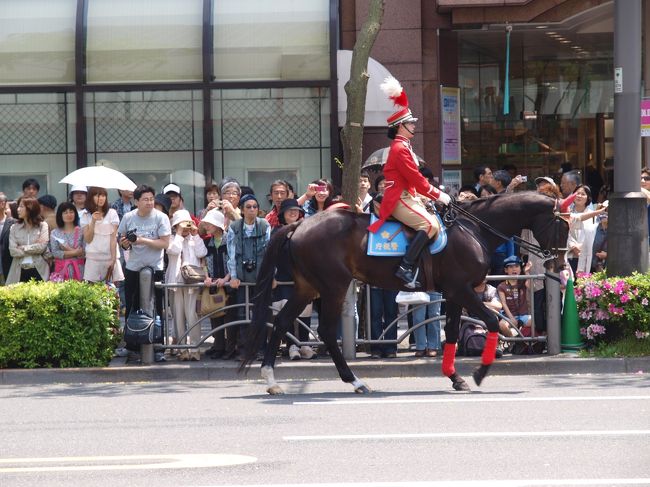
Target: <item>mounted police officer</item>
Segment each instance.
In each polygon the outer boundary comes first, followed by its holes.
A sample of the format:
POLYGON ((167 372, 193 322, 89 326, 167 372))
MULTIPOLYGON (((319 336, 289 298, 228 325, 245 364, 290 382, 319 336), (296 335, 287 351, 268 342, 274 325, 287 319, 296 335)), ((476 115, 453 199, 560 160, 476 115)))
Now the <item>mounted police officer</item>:
POLYGON ((450 196, 431 185, 420 173, 417 157, 413 152, 410 141, 414 135, 417 120, 409 109, 407 96, 400 84, 394 77, 388 77, 380 87, 399 109, 388 118, 388 137, 393 139, 383 173, 386 179, 384 194, 380 209, 379 219, 368 228, 374 234, 391 215, 417 232, 411 242, 395 274, 399 278, 404 281, 407 288, 416 288, 421 285, 417 280, 417 266, 422 252, 428 245, 430 239, 435 239, 440 231, 439 224, 435 216, 429 213, 417 196, 422 196, 439 201, 445 205, 449 204, 450 196))

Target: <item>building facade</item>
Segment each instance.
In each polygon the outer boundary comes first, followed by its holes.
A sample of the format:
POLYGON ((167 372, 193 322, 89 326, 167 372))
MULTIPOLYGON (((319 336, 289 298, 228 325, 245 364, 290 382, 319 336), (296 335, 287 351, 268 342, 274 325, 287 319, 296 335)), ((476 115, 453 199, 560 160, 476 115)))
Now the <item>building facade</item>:
MULTIPOLYGON (((591 175, 598 173, 606 181, 611 182, 613 166, 613 27, 614 9, 612 1, 586 0, 436 0, 387 1, 383 25, 371 56, 386 66, 404 85, 421 120, 415 142, 416 151, 438 175, 453 182, 471 183, 473 166, 484 164, 494 169, 513 165, 518 173, 529 176, 529 186, 536 176, 553 174, 567 165, 591 175), (441 140, 445 135, 441 125, 441 86, 458 88, 460 151, 460 164, 441 164, 441 140), (509 44, 507 32, 511 28, 509 44)), ((342 45, 350 49, 367 10, 367 0, 347 1, 342 12, 342 45)), ((384 129, 367 129, 364 155, 386 143, 384 129)))
POLYGON ((331 176, 331 140, 337 129, 331 122, 332 54, 335 50, 337 2, 330 0, 142 0, 4 0, 0 5, 0 190, 15 198, 25 177, 35 177, 41 183, 41 193, 52 193, 60 200, 66 197, 67 187, 57 182, 72 170, 101 161, 128 174, 136 183, 150 183, 158 192, 170 180, 180 185, 188 208, 202 208, 205 182, 231 176, 265 194, 271 181, 281 176, 301 188, 315 178, 331 176))
MULTIPOLYGON (((0 190, 15 198, 25 177, 36 177, 45 192, 64 199, 68 188, 57 181, 74 169, 101 161, 128 174, 137 183, 149 183, 158 191, 169 181, 179 184, 190 210, 202 208, 204 184, 231 175, 263 196, 274 178, 286 178, 300 191, 310 180, 328 176, 339 182, 341 175, 336 159, 340 159, 336 52, 352 48, 367 13, 368 0, 4 0, 0 3, 0 190)), ((370 55, 402 82, 420 122, 414 145, 416 151, 442 180, 470 183, 473 166, 484 163, 495 169, 509 164, 530 178, 554 173, 564 164, 611 181, 613 154, 613 1, 600 0, 386 0, 383 25, 370 55), (441 87, 457 88, 459 163, 442 163, 441 87), (506 27, 512 28, 508 43, 506 27)), ((385 127, 365 127, 364 157, 388 144, 385 127)))

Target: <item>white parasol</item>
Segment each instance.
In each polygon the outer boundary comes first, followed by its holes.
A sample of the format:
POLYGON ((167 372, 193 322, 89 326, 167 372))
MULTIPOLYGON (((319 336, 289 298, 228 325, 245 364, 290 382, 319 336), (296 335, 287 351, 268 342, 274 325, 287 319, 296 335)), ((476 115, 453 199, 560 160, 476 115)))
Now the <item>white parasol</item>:
POLYGON ((118 171, 105 166, 90 166, 76 170, 69 174, 59 181, 59 183, 74 185, 81 185, 89 187, 93 186, 108 189, 115 189, 132 191, 136 188, 136 184, 124 174, 118 171))

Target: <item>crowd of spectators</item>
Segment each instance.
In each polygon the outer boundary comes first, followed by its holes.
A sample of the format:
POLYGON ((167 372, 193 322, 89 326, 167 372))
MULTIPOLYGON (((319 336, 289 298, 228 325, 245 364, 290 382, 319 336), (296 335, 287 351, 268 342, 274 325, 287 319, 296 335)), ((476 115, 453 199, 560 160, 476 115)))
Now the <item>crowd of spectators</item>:
MULTIPOLYGON (((206 206, 194 216, 185 208, 180 186, 170 183, 159 192, 143 184, 132 191, 120 191, 118 199, 111 204, 104 188, 75 186, 71 188, 68 200, 60 203, 51 195, 39 195, 40 185, 35 179, 24 180, 22 196, 12 203, 0 192, 0 282, 7 285, 32 279, 59 281, 72 279, 93 282, 110 282, 118 285, 124 316, 139 306, 139 271, 146 267, 153 267, 155 280, 173 284, 182 282, 180 267, 186 264, 205 266, 208 275, 204 284, 214 289, 225 288, 230 304, 243 302, 254 295, 254 287, 246 289, 241 283, 254 283, 270 237, 281 226, 315 215, 338 201, 339 194, 330 180, 319 179, 309 183, 303 194, 297 194, 289 181, 277 180, 271 184, 267 195, 260 197, 230 177, 205 188, 206 206)), ((606 193, 599 188, 595 199, 589 185, 583 184, 579 171, 569 170, 561 175, 559 184, 550 176, 539 177, 534 182, 537 191, 567 201, 570 225, 568 262, 573 272, 592 272, 604 269, 607 261, 607 216, 606 193)), ((538 329, 545 329, 543 281, 506 280, 493 286, 485 282, 475 288, 489 307, 502 316, 500 330, 503 336, 512 336, 534 316, 538 329), (528 286, 533 286, 535 307, 529 310, 526 299, 528 286)), ((521 190, 527 180, 523 176, 504 169, 493 172, 485 165, 475 169, 475 184, 461 187, 457 197, 461 201, 521 190)), ((187 328, 197 321, 197 288, 170 288, 170 299, 173 321, 168 328, 173 343, 186 336, 193 344, 200 340, 200 327, 187 328)), ((397 292, 372 287, 370 291, 370 338, 396 339, 397 326, 389 327, 398 317, 397 292)), ((543 263, 508 241, 499 247, 492 258, 491 274, 543 273, 543 263)), ((415 331, 412 345, 416 357, 436 357, 441 348, 441 323, 435 319, 415 331)), ((212 358, 236 358, 242 346, 242 327, 234 326, 216 333, 207 354, 212 358)), ((382 192, 384 180, 381 175, 371 179, 367 172, 360 174, 357 212, 373 212, 373 197, 382 192)), ((413 324, 440 316, 440 294, 431 292, 431 305, 419 307, 413 314, 413 324)), ((230 322, 246 319, 241 306, 210 320, 212 329, 230 322)), ((292 360, 316 357, 316 351, 310 346, 299 347, 289 340, 287 349, 292 360)), ((370 346, 371 357, 395 358, 398 347, 394 344, 370 346)), ((291 285, 281 284, 274 289, 274 307, 278 310, 291 295, 291 285)), ((289 261, 277 264, 277 282, 292 281, 289 261)), ((641 174, 641 185, 650 206, 650 169, 644 168, 641 174)), ((309 329, 312 313, 319 310, 318 300, 301 313, 301 320, 309 329)), ((186 349, 177 355, 180 360, 200 360, 200 349, 186 349)), ((164 322, 167 317, 163 305, 162 290, 156 289, 156 312, 164 322)), ((308 342, 311 336, 303 325, 290 331, 301 342, 308 342)), ((433 180, 429 170, 423 167, 423 174, 433 180)), ((523 238, 533 241, 532 234, 523 234, 523 238)))

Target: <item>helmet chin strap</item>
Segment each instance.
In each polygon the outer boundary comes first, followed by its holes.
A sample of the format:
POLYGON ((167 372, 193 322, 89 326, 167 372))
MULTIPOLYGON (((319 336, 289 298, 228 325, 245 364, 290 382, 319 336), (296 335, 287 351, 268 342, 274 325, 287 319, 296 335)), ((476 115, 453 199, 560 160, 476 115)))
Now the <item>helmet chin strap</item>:
POLYGON ((402 124, 402 127, 408 132, 412 135, 416 134, 415 133, 415 132, 410 130, 405 124, 402 124))

